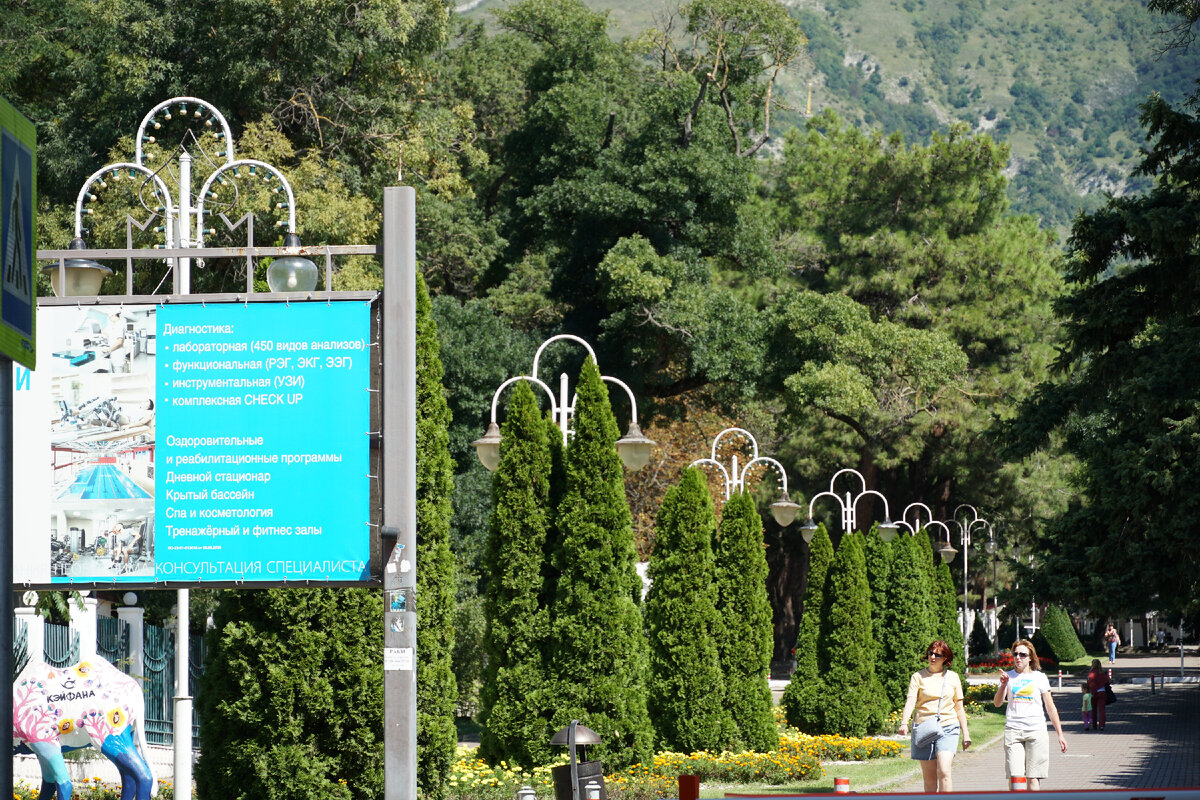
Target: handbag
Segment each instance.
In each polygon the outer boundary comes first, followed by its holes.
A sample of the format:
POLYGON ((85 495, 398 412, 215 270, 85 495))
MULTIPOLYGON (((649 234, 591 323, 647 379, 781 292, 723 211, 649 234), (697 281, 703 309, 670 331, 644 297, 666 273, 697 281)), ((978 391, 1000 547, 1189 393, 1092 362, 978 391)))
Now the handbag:
POLYGON ((1104 686, 1105 700, 1106 705, 1110 705, 1118 701, 1110 683, 1104 686))
POLYGON ((940 711, 944 697, 944 690, 947 670, 943 670, 943 679, 937 713, 934 718, 924 720, 915 727, 913 734, 913 741, 916 746, 922 748, 930 746, 942 733, 940 721, 940 711))

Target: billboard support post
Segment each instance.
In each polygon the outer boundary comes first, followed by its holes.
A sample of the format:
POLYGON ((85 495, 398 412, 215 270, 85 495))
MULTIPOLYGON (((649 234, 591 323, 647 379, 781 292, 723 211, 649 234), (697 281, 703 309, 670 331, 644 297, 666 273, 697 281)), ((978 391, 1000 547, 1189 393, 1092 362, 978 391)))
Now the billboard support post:
POLYGON ((382 261, 384 276, 382 339, 382 498, 383 516, 381 526, 386 563, 384 569, 384 606, 385 800, 416 800, 417 734, 416 656, 417 648, 416 580, 417 576, 416 519, 416 309, 415 190, 411 187, 393 187, 384 189, 382 261))

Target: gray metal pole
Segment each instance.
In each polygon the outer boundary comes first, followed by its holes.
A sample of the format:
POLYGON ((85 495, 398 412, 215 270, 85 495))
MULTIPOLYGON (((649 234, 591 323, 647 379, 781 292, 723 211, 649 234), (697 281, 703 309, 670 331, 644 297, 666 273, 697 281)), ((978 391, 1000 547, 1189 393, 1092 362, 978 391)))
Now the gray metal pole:
MULTIPOLYGON (((176 800, 190 800, 192 793, 192 711, 193 699, 190 694, 189 675, 190 590, 185 588, 177 590, 177 622, 175 648, 175 662, 176 678, 173 721, 173 777, 176 800)), ((180 154, 180 191, 178 217, 176 227, 180 247, 191 247, 190 229, 191 221, 191 156, 186 151, 180 154)), ((190 258, 177 259, 177 276, 179 293, 185 295, 190 294, 190 258)))
MULTIPOLYGON (((0 593, 0 641, 8 642, 9 653, 0 658, 0 686, 9 687, 4 692, 6 709, 4 719, 12 719, 12 685, 14 677, 12 673, 11 643, 13 639, 13 538, 14 530, 13 507, 14 452, 13 443, 13 361, 4 355, 0 360, 0 586, 5 587, 0 593)), ((6 755, 1 759, 3 772, 0 776, 0 785, 7 787, 11 795, 13 784, 12 747, 12 725, 5 723, 3 727, 0 751, 6 755)))
POLYGON ((389 187, 384 190, 383 227, 383 261, 384 281, 382 333, 382 512, 381 529, 385 543, 395 541, 384 567, 384 588, 385 800, 417 800, 417 704, 416 681, 417 636, 416 593, 416 301, 415 190, 411 187, 389 187))

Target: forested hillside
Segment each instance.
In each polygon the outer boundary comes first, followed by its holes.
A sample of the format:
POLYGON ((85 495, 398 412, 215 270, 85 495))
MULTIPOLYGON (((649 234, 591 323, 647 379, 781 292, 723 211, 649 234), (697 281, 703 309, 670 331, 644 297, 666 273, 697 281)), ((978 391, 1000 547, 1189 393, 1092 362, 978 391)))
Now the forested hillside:
MULTIPOLYGON (((1187 95, 1200 58, 1196 50, 1173 49, 1158 55, 1170 38, 1161 33, 1171 21, 1147 12, 1144 0, 783 0, 808 39, 806 54, 780 78, 780 92, 786 106, 775 118, 781 128, 801 122, 808 111, 836 110, 843 117, 887 133, 900 131, 909 142, 927 142, 931 134, 958 120, 1011 145, 1010 196, 1015 210, 1036 214, 1046 224, 1063 231, 1079 208, 1097 208, 1105 191, 1120 195, 1146 187, 1131 175, 1143 137, 1138 121, 1139 104, 1155 91, 1174 104, 1187 95)), ((590 8, 609 11, 612 35, 634 37, 668 16, 677 3, 588 0, 590 8)), ((488 0, 471 6, 470 15, 486 19, 507 0, 488 0)))

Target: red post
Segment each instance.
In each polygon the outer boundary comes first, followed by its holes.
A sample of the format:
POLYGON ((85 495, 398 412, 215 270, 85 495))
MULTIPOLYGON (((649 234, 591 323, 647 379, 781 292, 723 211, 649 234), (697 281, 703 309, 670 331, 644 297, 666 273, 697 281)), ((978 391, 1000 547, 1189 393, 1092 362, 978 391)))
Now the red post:
POLYGON ((686 775, 682 774, 678 776, 679 800, 699 800, 700 779, 698 775, 686 775))
POLYGON ((1013 791, 1028 791, 1027 779, 1023 776, 1013 776, 1010 780, 1010 789, 1013 791))
POLYGON ((834 781, 835 789, 835 793, 850 793, 849 782, 849 778, 839 778, 835 777, 834 781))

